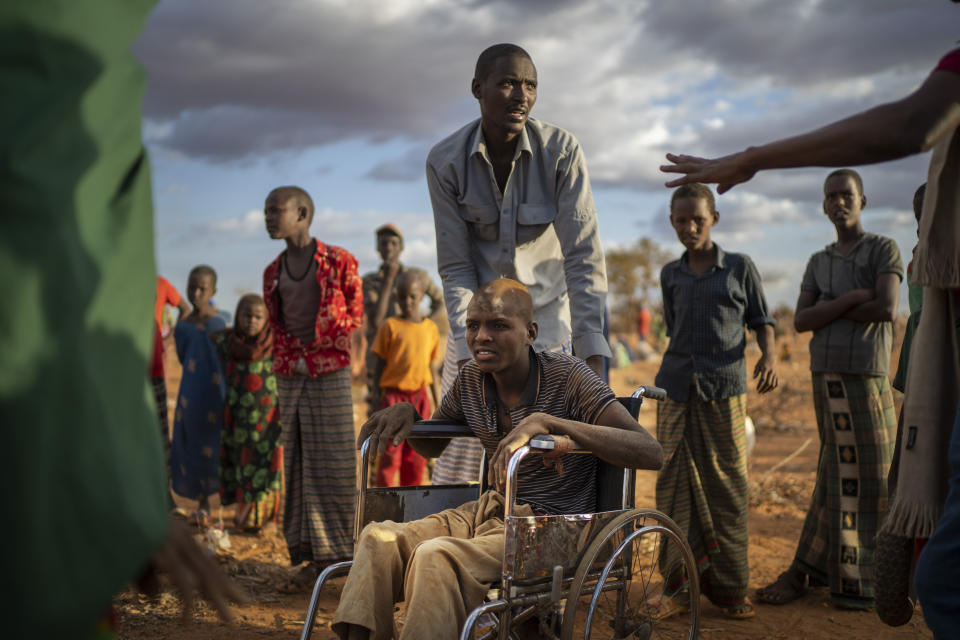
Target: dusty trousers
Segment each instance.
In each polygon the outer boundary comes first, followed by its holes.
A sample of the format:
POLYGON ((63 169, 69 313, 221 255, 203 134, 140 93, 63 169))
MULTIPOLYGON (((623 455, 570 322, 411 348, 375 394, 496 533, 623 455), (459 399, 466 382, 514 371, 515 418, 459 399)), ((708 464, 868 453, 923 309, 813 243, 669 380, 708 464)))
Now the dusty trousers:
MULTIPOLYGON (((355 551, 354 562, 344 587, 333 620, 333 630, 342 638, 346 637, 347 624, 359 625, 371 630, 371 638, 382 640, 391 638, 393 633, 393 603, 406 601, 406 621, 400 634, 400 639, 456 639, 469 611, 483 602, 490 583, 500 579, 504 552, 503 497, 490 490, 477 500, 409 523, 382 522, 369 524, 363 530, 355 551)), ((517 508, 517 515, 533 515, 528 506, 517 508)))

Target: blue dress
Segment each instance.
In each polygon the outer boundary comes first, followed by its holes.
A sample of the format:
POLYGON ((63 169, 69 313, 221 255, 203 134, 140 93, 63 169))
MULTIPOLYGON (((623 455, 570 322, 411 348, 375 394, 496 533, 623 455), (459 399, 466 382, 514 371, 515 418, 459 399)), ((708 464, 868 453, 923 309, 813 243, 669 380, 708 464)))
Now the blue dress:
POLYGON ((218 468, 225 393, 224 377, 214 342, 210 338, 211 333, 226 328, 226 323, 221 316, 214 316, 202 327, 188 321, 179 321, 174 331, 177 354, 183 368, 175 413, 173 437, 171 444, 171 475, 173 491, 179 495, 193 499, 218 493, 218 468))

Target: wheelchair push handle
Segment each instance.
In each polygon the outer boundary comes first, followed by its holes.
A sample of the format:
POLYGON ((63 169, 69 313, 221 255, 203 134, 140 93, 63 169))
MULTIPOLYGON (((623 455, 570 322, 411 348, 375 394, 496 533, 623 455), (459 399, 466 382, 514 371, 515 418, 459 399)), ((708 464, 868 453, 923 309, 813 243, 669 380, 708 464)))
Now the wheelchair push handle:
POLYGON ((643 386, 639 386, 630 397, 635 398, 647 398, 659 401, 665 400, 667 397, 667 393, 664 389, 654 386, 647 385, 643 386))
MULTIPOLYGON (((432 438, 445 439, 457 437, 475 437, 472 431, 464 424, 456 423, 444 420, 421 420, 414 423, 411 431, 408 436, 414 438, 432 438)), ((370 435, 362 444, 361 449, 361 455, 366 458, 372 438, 370 435)))
MULTIPOLYGON (((527 444, 532 451, 538 451, 543 453, 555 450, 558 447, 553 435, 541 434, 532 437, 527 444)), ((573 449, 569 452, 588 452, 573 440, 573 449)))

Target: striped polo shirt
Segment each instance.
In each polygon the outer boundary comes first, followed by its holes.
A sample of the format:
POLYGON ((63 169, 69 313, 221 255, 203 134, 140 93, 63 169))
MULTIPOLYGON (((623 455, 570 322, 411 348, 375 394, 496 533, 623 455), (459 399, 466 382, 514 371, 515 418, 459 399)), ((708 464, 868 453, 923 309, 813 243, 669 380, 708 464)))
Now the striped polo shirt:
MULTIPOLYGON (((594 424, 607 406, 616 400, 614 393, 584 362, 574 357, 552 352, 537 353, 530 349, 531 366, 521 402, 509 411, 512 424, 516 425, 527 416, 539 412, 565 419, 594 424)), ((563 456, 563 475, 544 465, 539 455, 533 454, 524 459, 518 474, 519 481, 517 501, 549 514, 566 514, 591 512, 596 510, 596 459, 593 455, 571 454, 563 456)), ((472 359, 464 365, 451 389, 444 397, 434 417, 466 423, 482 443, 488 457, 492 457, 500 441, 506 433, 498 418, 499 399, 493 377, 483 373, 472 359)))

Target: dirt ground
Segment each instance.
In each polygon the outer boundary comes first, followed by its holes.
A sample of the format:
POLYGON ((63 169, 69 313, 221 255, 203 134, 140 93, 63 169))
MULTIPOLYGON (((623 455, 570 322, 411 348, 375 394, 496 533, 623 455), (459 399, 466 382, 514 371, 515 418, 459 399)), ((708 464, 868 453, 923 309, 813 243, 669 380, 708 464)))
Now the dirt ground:
MULTIPOLYGON (((756 445, 750 461, 751 507, 749 516, 751 588, 759 587, 775 579, 792 558, 813 484, 819 444, 810 394, 809 362, 806 337, 791 335, 780 338, 790 353, 781 352, 781 388, 762 398, 751 390, 747 409, 757 428, 756 445), (797 455, 771 472, 772 468, 792 454, 797 455)), ((244 640, 263 637, 298 638, 310 594, 282 595, 277 589, 292 573, 281 534, 275 530, 259 536, 239 532, 227 526, 232 548, 215 555, 225 571, 250 593, 251 604, 235 607, 237 625, 226 627, 204 603, 198 606, 185 626, 180 623, 180 601, 169 591, 153 601, 130 590, 119 595, 115 602, 120 634, 124 638, 167 638, 244 640)), ((918 610, 907 625, 894 629, 883 624, 873 612, 844 611, 831 606, 825 589, 817 589, 796 602, 783 606, 758 605, 758 614, 753 620, 733 621, 723 618, 709 602, 703 599, 700 638, 714 638, 831 640, 835 638, 880 640, 932 638, 918 610)), ((612 371, 612 388, 619 394, 628 394, 637 384, 652 383, 659 361, 634 362, 629 368, 612 371)), ((335 638, 328 627, 342 582, 338 579, 324 592, 314 638, 335 638)), ((637 494, 637 506, 654 506, 654 472, 639 472, 637 494)), ((653 433, 655 429, 655 408, 651 402, 641 411, 640 422, 653 433)), ((756 347, 748 348, 748 372, 757 358, 756 347)), ((171 397, 175 397, 177 373, 175 363, 171 372, 171 397)), ((223 521, 230 522, 232 510, 223 509, 223 521)), ((364 416, 356 415, 358 426, 364 416)))

